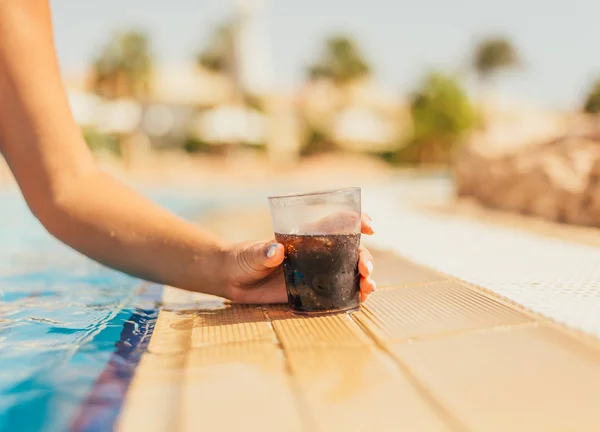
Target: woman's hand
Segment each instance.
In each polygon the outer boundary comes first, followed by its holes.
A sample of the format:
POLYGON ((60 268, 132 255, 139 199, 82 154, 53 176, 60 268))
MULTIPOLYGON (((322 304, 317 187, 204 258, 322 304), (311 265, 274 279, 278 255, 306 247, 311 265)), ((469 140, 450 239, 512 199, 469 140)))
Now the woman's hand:
MULTIPOLYGON (((284 246, 274 241, 266 242, 246 243, 237 245, 232 248, 226 261, 226 271, 229 277, 225 296, 231 300, 241 303, 287 303, 287 297, 282 267, 284 256, 284 246)), ((373 270, 373 258, 368 250, 361 247, 359 257, 358 269, 361 276, 360 285, 362 302, 376 289, 376 284, 370 277, 373 270)), ((371 218, 363 213, 361 220, 361 230, 363 234, 372 235, 374 232, 371 218)))

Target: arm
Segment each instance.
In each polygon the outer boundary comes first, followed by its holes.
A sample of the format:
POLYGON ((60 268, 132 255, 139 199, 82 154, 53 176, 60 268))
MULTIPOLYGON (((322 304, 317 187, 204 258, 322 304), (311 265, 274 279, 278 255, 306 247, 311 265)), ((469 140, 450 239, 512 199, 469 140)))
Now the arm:
POLYGON ((226 246, 218 239, 158 207, 98 170, 91 154, 72 117, 60 76, 53 43, 50 12, 47 0, 0 1, 0 147, 32 211, 50 233, 67 244, 99 262, 139 277, 188 289, 221 295, 224 284, 222 267, 226 256, 226 246))
MULTIPOLYGON (((284 257, 283 246, 273 241, 250 244, 229 245, 208 233, 160 208, 99 170, 71 115, 67 97, 63 88, 54 48, 48 0, 0 0, 0 150, 4 155, 31 210, 52 235, 96 261, 138 277, 182 288, 226 297, 235 301, 254 303, 284 302, 287 298, 280 266, 284 257)), ((369 277, 372 267, 370 253, 362 251, 359 265, 362 275, 361 288, 365 296, 376 286, 369 277)), ((370 219, 364 219, 363 232, 371 235, 370 219)))

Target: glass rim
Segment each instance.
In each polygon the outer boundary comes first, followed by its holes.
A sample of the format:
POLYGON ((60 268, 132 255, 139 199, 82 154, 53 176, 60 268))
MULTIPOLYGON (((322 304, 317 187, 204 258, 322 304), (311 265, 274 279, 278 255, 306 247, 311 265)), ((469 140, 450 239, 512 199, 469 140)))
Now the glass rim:
POLYGON ((268 201, 274 200, 290 198, 298 198, 315 196, 326 195, 333 195, 333 194, 361 191, 361 187, 349 187, 345 188, 326 190, 313 192, 297 193, 286 194, 282 195, 268 196, 268 201))

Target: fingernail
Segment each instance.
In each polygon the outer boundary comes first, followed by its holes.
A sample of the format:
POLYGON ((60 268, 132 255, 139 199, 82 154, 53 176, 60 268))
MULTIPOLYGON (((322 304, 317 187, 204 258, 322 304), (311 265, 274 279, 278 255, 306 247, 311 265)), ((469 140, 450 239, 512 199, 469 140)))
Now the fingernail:
POLYGON ((276 244, 271 244, 267 250, 266 255, 268 258, 272 258, 275 254, 277 250, 278 245, 276 244))
POLYGON ((366 266, 368 270, 370 275, 373 272, 374 266, 372 261, 368 261, 366 265, 366 266))
POLYGON ((373 280, 370 281, 373 283, 373 291, 374 293, 377 289, 377 285, 375 281, 373 280))

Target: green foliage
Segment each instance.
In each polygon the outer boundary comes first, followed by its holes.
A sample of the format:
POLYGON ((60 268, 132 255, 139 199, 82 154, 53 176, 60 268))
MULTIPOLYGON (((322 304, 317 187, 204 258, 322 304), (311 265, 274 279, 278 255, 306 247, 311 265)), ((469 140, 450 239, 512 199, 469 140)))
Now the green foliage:
POLYGON ((113 136, 100 133, 92 128, 86 128, 82 130, 83 136, 90 149, 94 152, 98 152, 105 151, 111 153, 116 156, 121 157, 121 152, 119 140, 113 136))
POLYGON ((184 150, 188 153, 210 153, 214 150, 212 146, 204 141, 196 138, 188 137, 184 143, 184 150))
POLYGON ((211 154, 216 155, 225 153, 229 150, 246 150, 253 151, 257 153, 266 153, 266 144, 262 143, 243 143, 232 145, 212 145, 198 138, 189 137, 185 140, 183 148, 185 152, 192 154, 211 154))
POLYGON ((475 126, 477 118, 476 112, 467 95, 457 80, 450 76, 439 73, 431 73, 426 77, 418 90, 413 94, 411 102, 411 111, 413 123, 413 139, 397 153, 397 159, 409 162, 448 163, 455 149, 460 143, 465 134, 475 126))
POLYGON ((596 114, 600 113, 600 79, 598 79, 593 85, 588 95, 585 100, 583 108, 584 112, 591 114, 596 114))
POLYGON ((342 36, 336 36, 328 39, 322 56, 320 60, 309 68, 309 78, 315 79, 323 77, 329 78, 339 84, 343 84, 370 74, 370 68, 356 44, 352 39, 342 36))
POLYGON ((316 128, 309 126, 309 131, 308 138, 301 151, 301 156, 310 156, 315 154, 331 152, 339 149, 332 140, 330 140, 324 132, 316 128))
POLYGON ((520 63, 519 56, 515 48, 509 40, 501 37, 490 37, 479 42, 475 49, 472 62, 475 70, 482 79, 486 79, 499 70, 515 67, 520 63))
POLYGON ((454 137, 472 128, 475 116, 475 111, 468 98, 467 94, 456 79, 450 76, 439 73, 431 73, 425 79, 418 90, 412 95, 411 108, 414 124, 414 135, 417 140, 444 137, 454 137))
POLYGON ((197 61, 199 65, 213 72, 224 73, 232 67, 231 63, 233 59, 234 41, 234 29, 231 23, 227 22, 218 27, 215 31, 206 47, 198 54, 197 61))
POLYGON ((242 149, 247 150, 255 152, 259 154, 263 154, 267 152, 267 147, 266 143, 261 142, 258 142, 254 143, 243 143, 238 146, 242 149))
POLYGON ((148 90, 148 82, 152 67, 149 41, 145 35, 137 30, 114 34, 94 62, 95 79, 94 86, 98 94, 110 97, 128 96, 137 97, 145 95, 148 90))

